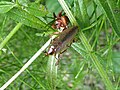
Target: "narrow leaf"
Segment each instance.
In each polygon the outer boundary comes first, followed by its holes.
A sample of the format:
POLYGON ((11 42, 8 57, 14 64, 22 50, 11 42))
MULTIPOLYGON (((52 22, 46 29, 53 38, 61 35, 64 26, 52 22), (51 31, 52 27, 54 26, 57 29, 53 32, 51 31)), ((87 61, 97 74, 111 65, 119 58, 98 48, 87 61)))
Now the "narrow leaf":
POLYGON ((33 15, 37 17, 44 16, 47 14, 48 14, 48 12, 42 4, 41 5, 37 3, 34 3, 30 4, 27 8, 26 6, 26 11, 33 15))
POLYGON ((82 24, 83 22, 84 26, 89 26, 90 23, 89 18, 87 11, 86 4, 85 6, 85 1, 83 0, 78 0, 80 10, 81 14, 81 17, 83 21, 82 24))
MULTIPOLYGON (((99 0, 99 2, 101 5, 106 14, 107 18, 108 18, 113 29, 120 38, 120 27, 119 29, 120 24, 118 27, 118 23, 119 24, 117 20, 119 19, 117 19, 116 19, 115 15, 109 2, 110 1, 99 0)), ((120 13, 119 14, 120 16, 120 13)), ((120 20, 119 20, 119 21, 120 21, 120 20)))
MULTIPOLYGON (((77 43, 73 43, 72 46, 73 49, 77 51, 80 55, 85 56, 86 56, 87 52, 85 52, 85 48, 81 45, 83 44, 77 43)), ((84 58, 85 58, 85 57, 84 56, 84 58)))
POLYGON ((14 20, 18 22, 20 22, 28 26, 38 29, 42 29, 44 31, 50 31, 48 30, 52 31, 54 30, 45 23, 36 17, 30 14, 24 10, 19 8, 14 8, 8 12, 7 15, 14 20))
POLYGON ((1 1, 0 4, 1 5, 13 5, 15 3, 5 1, 1 1))
POLYGON ((5 13, 12 9, 12 8, 16 6, 14 3, 8 2, 0 2, 0 13, 5 13))

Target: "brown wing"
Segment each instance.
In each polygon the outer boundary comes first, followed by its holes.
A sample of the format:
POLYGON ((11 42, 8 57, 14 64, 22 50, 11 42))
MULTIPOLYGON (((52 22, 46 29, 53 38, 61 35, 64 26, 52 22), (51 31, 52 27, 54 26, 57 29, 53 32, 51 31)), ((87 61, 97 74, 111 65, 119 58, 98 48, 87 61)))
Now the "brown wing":
POLYGON ((74 37, 76 34, 78 30, 77 28, 79 27, 75 26, 70 28, 69 28, 60 33, 53 41, 52 44, 55 48, 56 49, 55 54, 60 53, 67 49, 69 47, 67 46, 71 46, 70 45, 73 41, 74 37))

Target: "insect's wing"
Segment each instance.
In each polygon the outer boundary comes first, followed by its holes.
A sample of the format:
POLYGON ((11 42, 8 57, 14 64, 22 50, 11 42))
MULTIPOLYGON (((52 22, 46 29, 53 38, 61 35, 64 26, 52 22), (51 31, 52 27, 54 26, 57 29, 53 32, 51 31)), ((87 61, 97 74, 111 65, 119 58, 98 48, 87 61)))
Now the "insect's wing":
POLYGON ((73 26, 73 27, 67 29, 60 33, 59 38, 60 38, 62 43, 66 42, 70 43, 68 42, 71 41, 74 37, 76 34, 78 30, 78 27, 77 26, 73 26))
POLYGON ((60 33, 56 39, 55 37, 54 43, 53 43, 55 47, 55 44, 57 48, 56 49, 56 53, 60 53, 65 51, 68 47, 69 46, 70 46, 73 41, 74 37, 76 34, 78 30, 77 28, 79 27, 75 26, 70 28, 69 28, 60 33))

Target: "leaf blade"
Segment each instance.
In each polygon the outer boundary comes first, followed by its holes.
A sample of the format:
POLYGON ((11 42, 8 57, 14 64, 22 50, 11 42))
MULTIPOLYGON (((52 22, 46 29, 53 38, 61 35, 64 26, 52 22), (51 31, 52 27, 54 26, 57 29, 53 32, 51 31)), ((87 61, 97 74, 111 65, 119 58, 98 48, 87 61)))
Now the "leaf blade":
POLYGON ((120 38, 120 28, 119 27, 120 25, 118 25, 118 20, 116 18, 111 6, 109 1, 99 0, 99 2, 105 12, 106 15, 113 29, 120 38))
POLYGON ((16 6, 16 4, 9 2, 3 1, 1 2, 0 3, 0 13, 2 13, 2 14, 7 12, 12 9, 12 8, 16 6))
POLYGON ((24 10, 23 10, 19 8, 14 8, 8 12, 7 15, 9 17, 18 22, 20 22, 28 26, 38 29, 42 29, 44 31, 50 31, 48 30, 52 31, 54 30, 45 23, 36 17, 30 14, 24 10))

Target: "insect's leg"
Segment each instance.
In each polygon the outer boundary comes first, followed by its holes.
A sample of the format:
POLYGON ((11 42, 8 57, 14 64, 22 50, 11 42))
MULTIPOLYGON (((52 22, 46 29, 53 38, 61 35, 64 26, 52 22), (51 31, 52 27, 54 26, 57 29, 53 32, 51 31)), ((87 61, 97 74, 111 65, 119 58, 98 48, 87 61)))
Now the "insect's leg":
POLYGON ((49 35, 50 39, 53 35, 59 35, 61 33, 59 32, 54 32, 49 35))
POLYGON ((52 34, 56 35, 60 34, 60 32, 55 32, 52 34))
POLYGON ((56 18, 57 18, 56 14, 54 13, 53 12, 53 17, 56 18))
POLYGON ((66 51, 67 51, 67 49, 65 50, 60 53, 61 54, 65 52, 66 51))
POLYGON ((72 42, 69 44, 67 44, 67 47, 70 47, 72 43, 72 42))
POLYGON ((60 59, 60 55, 58 54, 56 54, 55 57, 57 60, 55 64, 56 67, 59 63, 60 59))
POLYGON ((59 58, 55 64, 56 67, 59 63, 60 61, 60 60, 59 58))
POLYGON ((42 52, 46 55, 44 56, 48 56, 48 54, 46 50, 42 52))
POLYGON ((73 42, 76 42, 78 40, 75 38, 74 37, 73 42))

